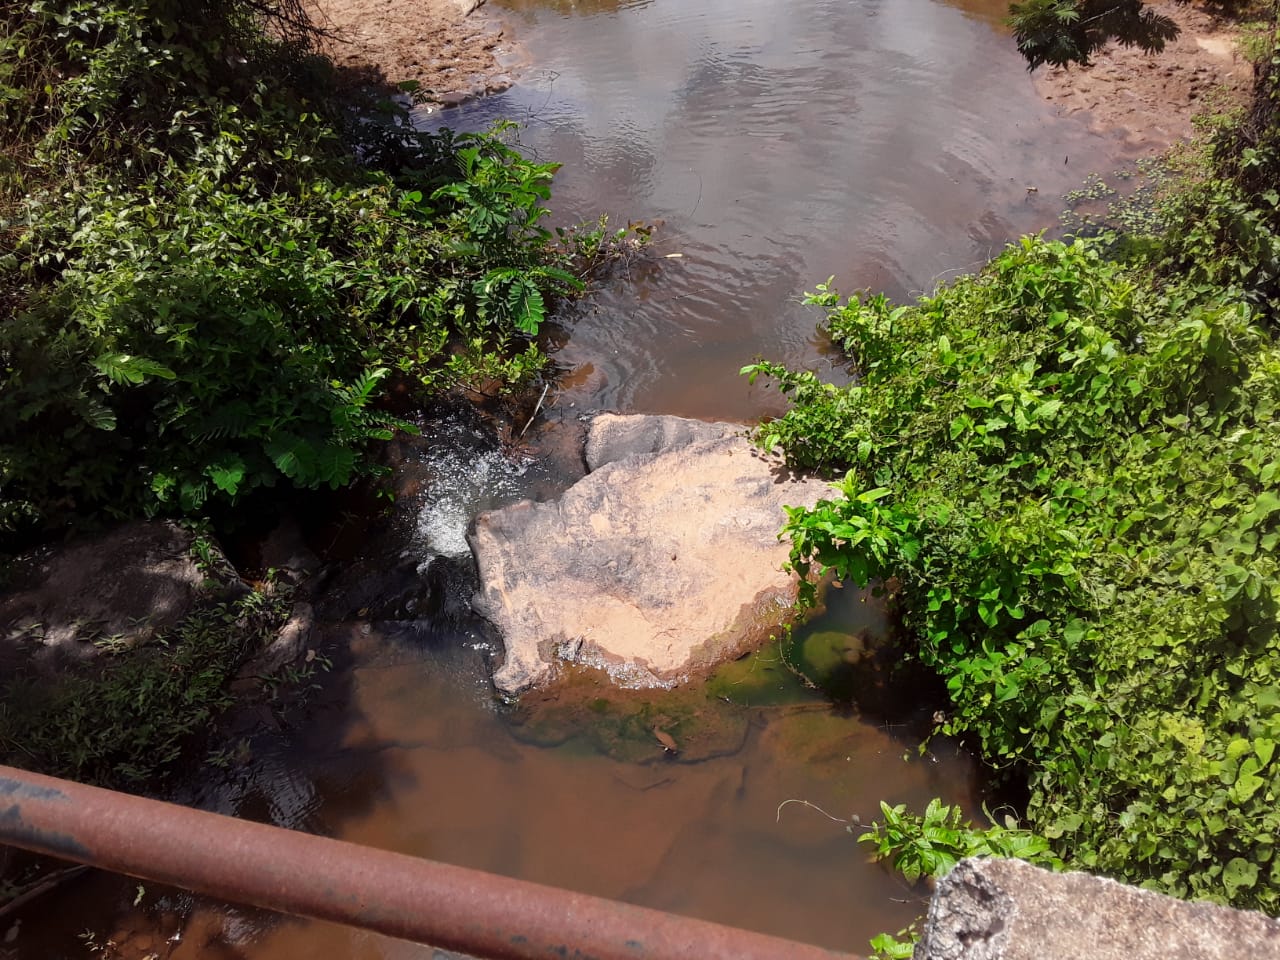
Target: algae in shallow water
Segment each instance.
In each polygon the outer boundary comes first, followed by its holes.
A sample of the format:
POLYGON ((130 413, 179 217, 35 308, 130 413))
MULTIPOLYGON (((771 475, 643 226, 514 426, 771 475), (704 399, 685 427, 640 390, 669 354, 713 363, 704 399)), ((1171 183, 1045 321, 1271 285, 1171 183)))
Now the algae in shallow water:
POLYGON ((543 697, 525 697, 511 714, 513 735, 523 741, 585 754, 602 754, 624 762, 645 763, 666 759, 694 762, 737 752, 745 741, 750 718, 746 710, 711 695, 706 687, 696 684, 673 690, 630 691, 613 689, 608 681, 593 682, 592 671, 583 671, 543 697), (601 696, 601 690, 610 690, 611 696, 601 696))
POLYGON ((782 645, 778 640, 771 640, 766 646, 739 659, 720 666, 707 681, 706 688, 711 696, 739 705, 753 707, 779 706, 821 700, 819 694, 784 659, 782 645))
POLYGON ((695 682, 672 690, 619 690, 605 674, 590 668, 574 668, 553 688, 523 697, 510 715, 513 735, 523 741, 585 754, 602 754, 624 762, 647 763, 665 759, 693 762, 734 753, 742 747, 755 714, 752 709, 833 702, 847 704, 855 701, 855 692, 872 682, 865 655, 886 632, 884 608, 866 591, 826 590, 824 609, 805 624, 740 659, 720 665, 704 683, 695 682))

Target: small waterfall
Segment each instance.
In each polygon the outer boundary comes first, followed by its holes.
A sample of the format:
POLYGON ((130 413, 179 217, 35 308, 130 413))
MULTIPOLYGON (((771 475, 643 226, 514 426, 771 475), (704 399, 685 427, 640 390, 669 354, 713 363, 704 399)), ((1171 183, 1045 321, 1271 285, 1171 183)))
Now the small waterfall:
POLYGON ((422 472, 422 491, 413 504, 416 511, 409 549, 417 559, 420 571, 424 573, 438 556, 456 560, 470 557, 466 536, 469 525, 477 514, 515 502, 528 496, 526 479, 531 463, 512 459, 501 450, 492 436, 458 416, 451 416, 427 428, 417 454, 415 467, 422 472))

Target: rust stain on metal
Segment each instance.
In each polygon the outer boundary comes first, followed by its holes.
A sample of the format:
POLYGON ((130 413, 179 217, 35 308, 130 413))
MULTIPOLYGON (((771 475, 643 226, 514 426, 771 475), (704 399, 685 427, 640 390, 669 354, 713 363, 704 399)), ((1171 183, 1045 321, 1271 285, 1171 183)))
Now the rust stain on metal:
POLYGON ((354 926, 446 949, 499 960, 536 960, 549 957, 584 960, 852 960, 852 956, 780 938, 441 863, 122 794, 0 767, 0 793, 19 801, 0 814, 0 842, 144 879, 177 886, 222 899, 354 926))

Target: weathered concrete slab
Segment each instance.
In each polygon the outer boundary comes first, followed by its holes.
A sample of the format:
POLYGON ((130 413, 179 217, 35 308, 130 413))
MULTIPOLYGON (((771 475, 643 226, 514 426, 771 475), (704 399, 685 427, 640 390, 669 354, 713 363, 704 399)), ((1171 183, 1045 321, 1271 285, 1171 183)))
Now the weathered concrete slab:
POLYGON ((1083 873, 1053 873, 1016 860, 972 859, 963 861, 938 884, 914 960, 1130 960, 1273 960, 1280 957, 1280 922, 1258 914, 1202 903, 1190 903, 1083 873))
POLYGON ((499 689, 511 695, 550 680, 558 662, 569 660, 602 666, 624 685, 661 685, 740 651, 776 629, 795 600, 797 581, 781 569, 789 548, 776 537, 785 519, 783 505, 811 505, 831 490, 824 481, 794 478, 749 445, 740 426, 664 417, 601 415, 594 420, 585 446, 590 473, 553 503, 524 502, 479 516, 470 539, 482 582, 474 606, 502 632, 507 656, 494 678, 499 689))

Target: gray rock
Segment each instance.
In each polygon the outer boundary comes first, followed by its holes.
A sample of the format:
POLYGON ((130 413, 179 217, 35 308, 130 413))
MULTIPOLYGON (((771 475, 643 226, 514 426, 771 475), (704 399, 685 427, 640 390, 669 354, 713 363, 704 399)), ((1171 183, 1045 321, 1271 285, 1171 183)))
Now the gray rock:
POLYGON ((1083 873, 1056 874, 1016 860, 966 859, 937 884, 923 936, 916 949, 915 960, 1111 960, 1223 960, 1280 958, 1280 923, 1265 916, 1204 903, 1190 903, 1083 873))
POLYGON ((505 661, 494 677, 499 690, 512 695, 552 679, 556 664, 567 659, 607 669, 617 682, 631 686, 666 685, 748 647, 775 631, 796 599, 797 578, 781 571, 789 549, 776 536, 785 519, 783 505, 811 505, 830 490, 824 482, 792 478, 747 443, 741 426, 662 417, 601 415, 594 420, 585 446, 590 473, 553 503, 522 502, 478 517, 470 541, 482 584, 473 606, 497 626, 504 639, 505 661))
POLYGON ((19 588, 0 598, 0 642, 34 641, 47 650, 77 657, 94 652, 90 640, 109 638, 121 647, 141 643, 181 622, 198 600, 219 585, 208 583, 192 554, 193 536, 177 524, 163 522, 131 523, 99 537, 52 550, 36 561, 19 588))

